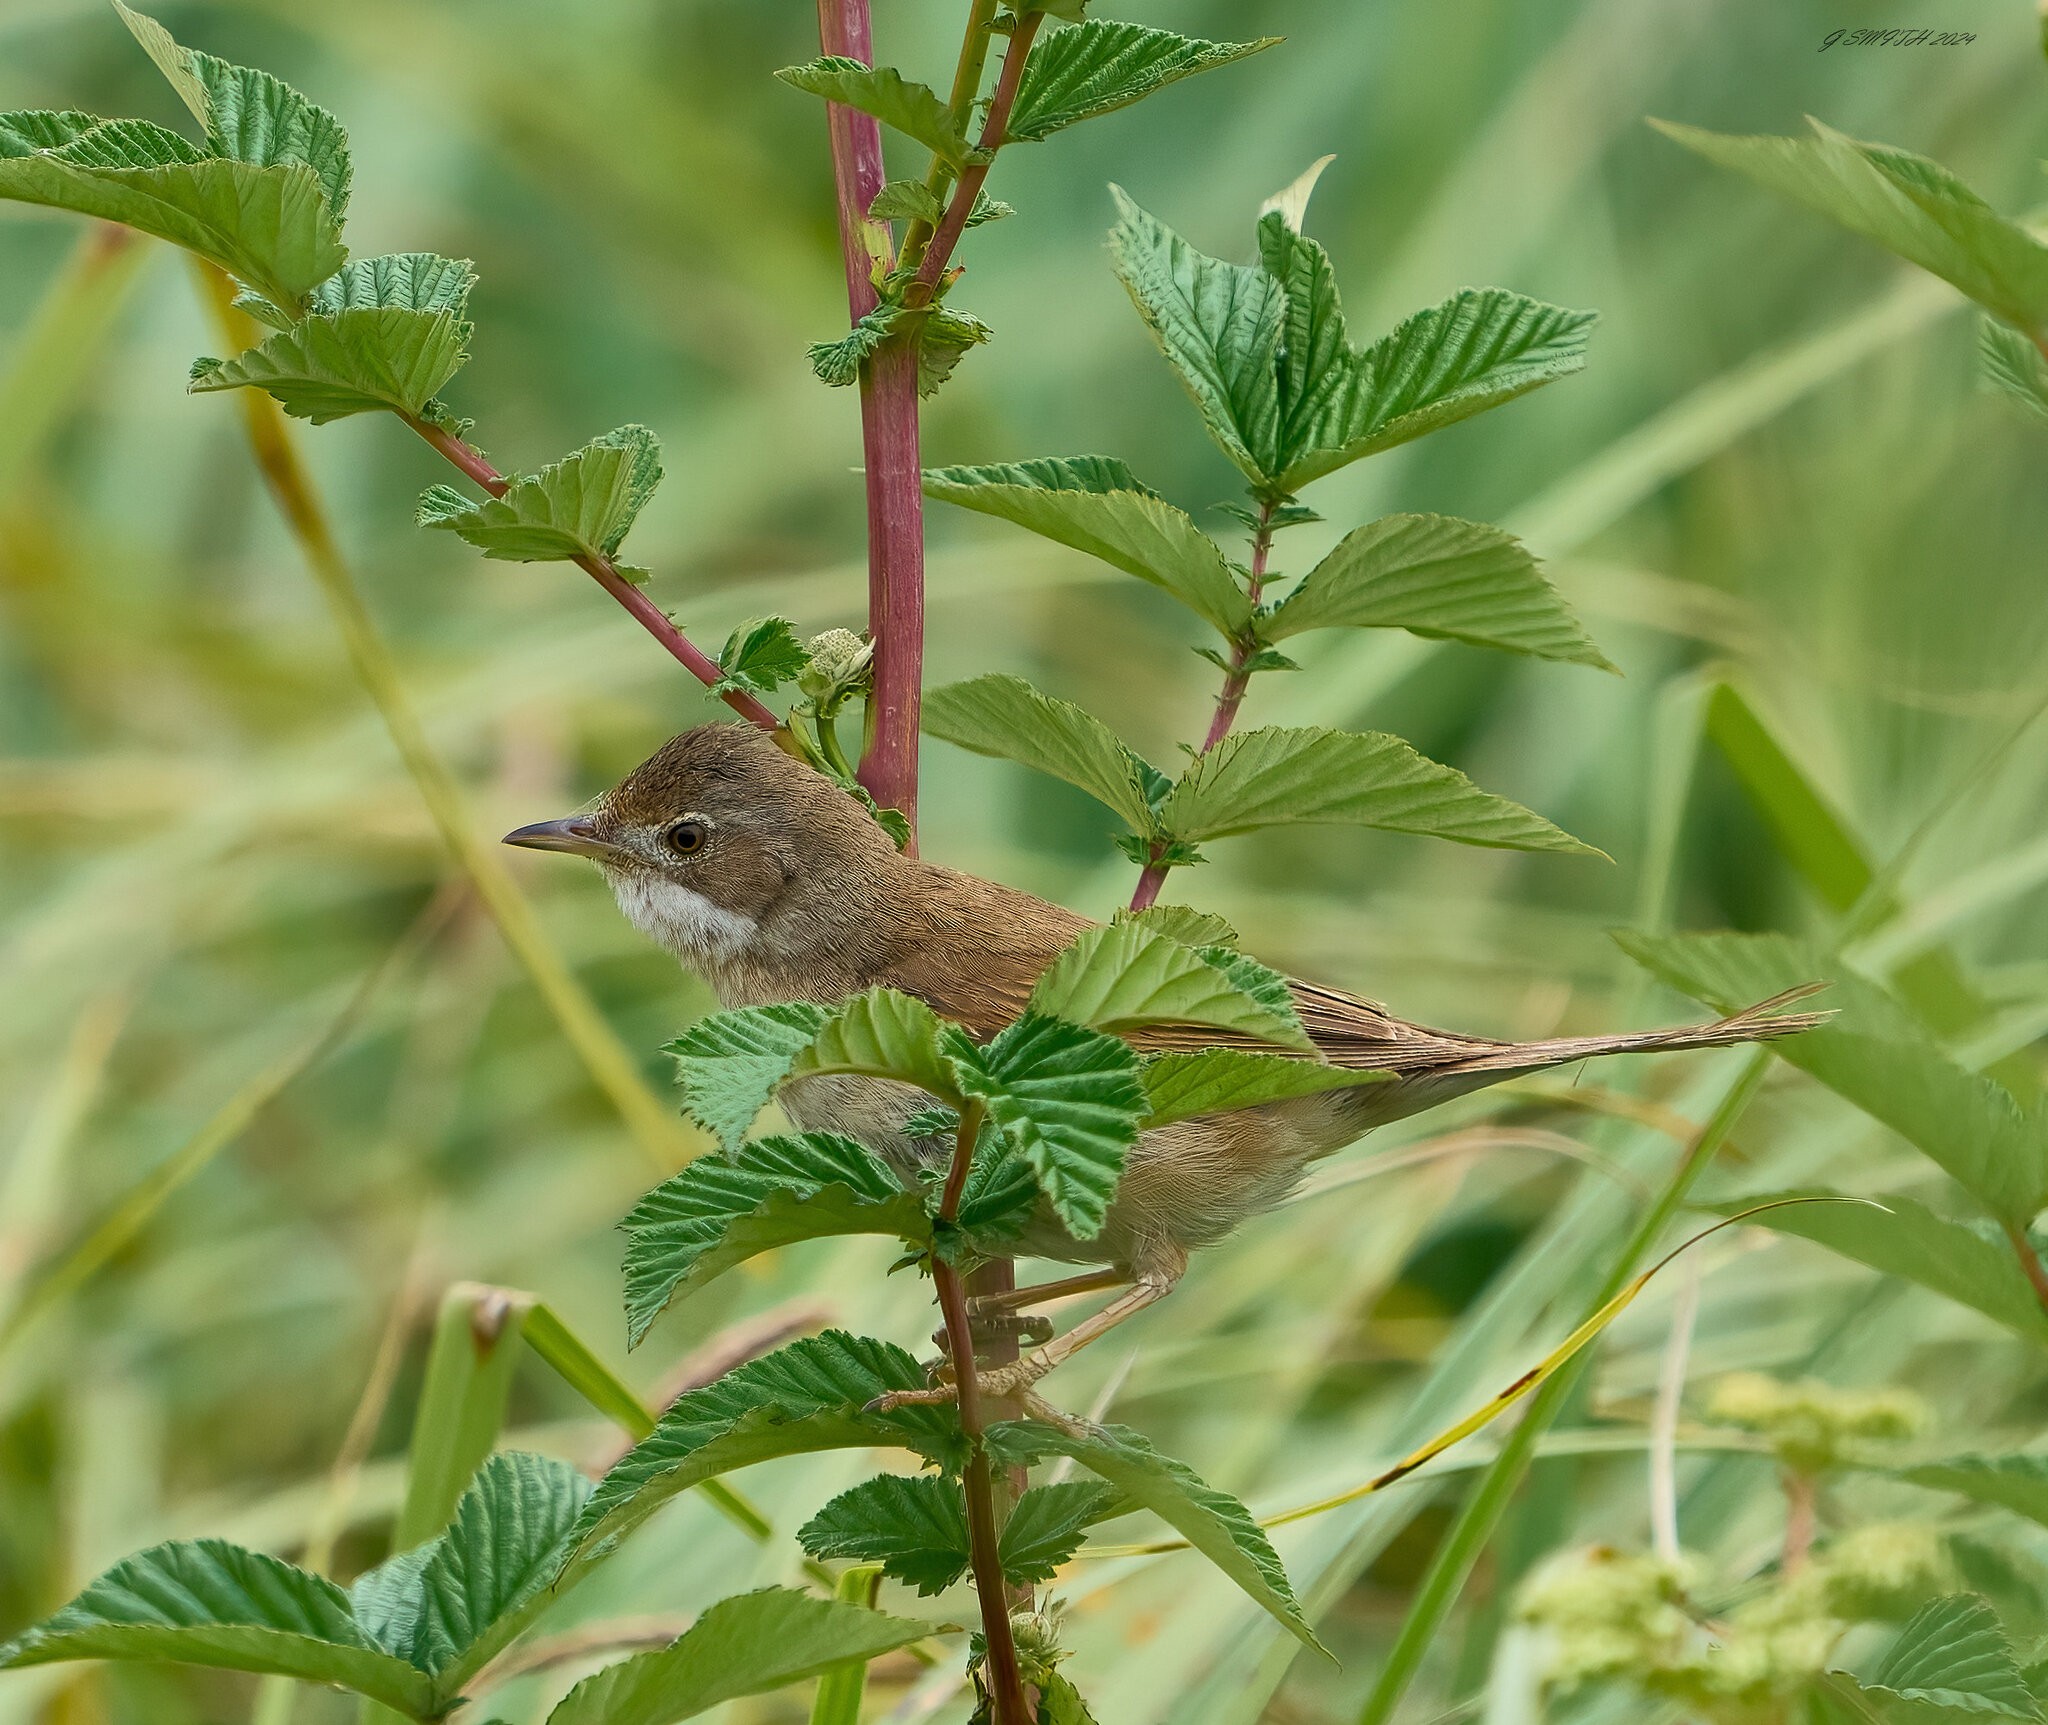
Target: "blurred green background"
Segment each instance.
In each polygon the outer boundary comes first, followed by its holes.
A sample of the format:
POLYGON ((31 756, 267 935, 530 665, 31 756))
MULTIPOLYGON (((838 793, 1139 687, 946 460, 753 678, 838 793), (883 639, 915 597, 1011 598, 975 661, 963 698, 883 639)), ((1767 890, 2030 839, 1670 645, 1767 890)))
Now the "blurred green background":
MULTIPOLYGON (((1263 958, 1460 1029, 1529 1036, 1677 1018, 1605 939, 1617 924, 1825 929, 1830 914, 1693 719, 1704 686, 1732 675, 1880 863, 1899 856, 1902 912, 1867 951, 1878 968, 1947 942, 1990 1003, 1973 1055, 2024 1054, 2048 1025, 2048 731, 2021 729, 2044 687, 2048 434, 1978 388, 1962 302, 1823 223, 1689 157, 1641 124, 1648 113, 1731 130, 1791 131, 1802 113, 1946 160, 2002 210, 2033 204, 2048 133, 2033 11, 2013 0, 1923 18, 1809 0, 1128 0, 1115 13, 1208 36, 1285 35, 1284 47, 1002 160, 992 188, 1022 213, 971 235, 957 301, 996 326, 927 418, 929 462, 1104 451, 1198 515, 1235 489, 1106 266, 1111 179, 1212 253, 1245 256, 1258 201, 1334 151, 1310 212, 1362 335, 1464 284, 1498 284, 1603 314, 1585 375, 1313 488, 1326 522, 1282 541, 1290 572, 1374 513, 1426 508, 1503 522, 1529 539, 1625 678, 1393 636, 1314 637, 1298 675, 1260 679, 1248 718, 1391 729, 1612 853, 1613 867, 1318 828, 1225 843, 1167 893, 1229 914, 1263 958), (1819 51, 1834 28, 1968 27, 1967 48, 1819 51)), ((55 354, 27 337, 86 232, 9 209, 0 237, 0 1310, 6 1309, 250 1079, 320 1026, 409 928, 415 942, 340 1045, 0 1352, 0 1638, 60 1603, 105 1563, 153 1539, 215 1532, 292 1553, 331 1498, 326 1480, 401 1290, 413 1288, 405 1352, 335 1559, 344 1575, 382 1554, 434 1289, 459 1276, 531 1288, 621 1358, 615 1219, 655 1176, 454 874, 249 460, 234 402, 182 393, 189 359, 219 350, 183 261, 159 246, 55 354)), ((820 112, 768 74, 815 52, 809 8, 666 0, 352 0, 163 6, 181 40, 277 72, 341 115, 355 143, 354 250, 430 249, 477 260, 475 357, 453 394, 500 465, 531 467, 629 419, 661 433, 669 476, 633 540, 661 602, 710 645, 751 614, 859 626, 864 574, 856 399, 813 381, 803 351, 845 320, 820 112)), ((1177 1295, 1055 1381, 1069 1406, 1105 1405, 1265 1512, 1351 1484, 1506 1380, 1598 1275, 1614 1221, 1676 1153, 1667 1129, 1510 1089, 1391 1131, 1323 1167, 1310 1194, 1200 1260, 1177 1295)), ((485 835, 574 808, 711 705, 567 566, 491 564, 409 519, 437 464, 387 421, 301 432, 362 583, 485 835)), ((1343 1666, 1300 1660, 1225 1582, 1186 1557, 1078 1563, 1067 1577, 1079 1680, 1105 1722, 1349 1719, 1464 1475, 1452 1472, 1282 1533, 1279 1545, 1343 1666)), ((1157 760, 1200 731, 1215 677, 1167 599, 1077 555, 933 506, 931 675, 1014 670, 1103 714, 1157 760)), ((2039 1360, 1985 1323, 1799 1244, 1722 1236, 1707 1251, 1696 1381, 1737 1365, 1918 1386, 1954 1434, 2025 1430, 2044 1408, 2039 1360)), ((1408 1705, 1412 1721, 1467 1716, 1514 1576, 1558 1544, 1644 1538, 1642 1435, 1671 1296, 1659 1287, 1624 1322, 1531 1485, 1408 1705)), ((1065 787, 929 745, 925 853, 1106 914, 1132 884, 1099 810, 1065 787)), ((932 1317, 876 1241, 787 1251, 674 1313, 625 1369, 649 1393, 689 1351, 747 1321, 841 1322, 917 1346, 932 1317)), ((664 1092, 659 1048, 707 999, 620 921, 593 869, 519 858, 549 934, 664 1092)), ((0 107, 71 106, 182 123, 161 80, 98 0, 3 0, 0 107)), ((694 1500, 674 1507, 562 1617, 682 1614, 741 1586, 794 1577, 794 1544, 759 1551, 694 1500)), ((1892 1189, 1925 1173, 1893 1140, 1781 1070, 1737 1136, 1729 1183, 1892 1189)), ((179 1670, 57 1668, 0 1676, 0 1725, 193 1725, 250 1716, 241 1681, 179 1670)), ((1762 1459, 1685 1461, 1685 1538, 1737 1570, 1768 1555, 1779 1512, 1762 1459)), ((1580 1074, 1579 1104, 1635 1093, 1698 1119, 1742 1056, 1694 1056, 1580 1074)), ((599 1463, 610 1436, 538 1371, 515 1390, 515 1442, 599 1463)), ((881 56, 942 83, 959 7, 890 0, 878 21, 881 56)), ((786 1531, 866 1466, 828 1455, 741 1481, 786 1531)), ((876 1687, 875 1716, 964 1718, 965 1701, 896 1672, 876 1687)), ((523 1725, 584 1668, 571 1662, 501 1688, 491 1710, 523 1725)), ((339 1698, 306 1693, 297 1719, 348 1718, 339 1698)), ((790 1696, 731 1716, 798 1718, 790 1696)))

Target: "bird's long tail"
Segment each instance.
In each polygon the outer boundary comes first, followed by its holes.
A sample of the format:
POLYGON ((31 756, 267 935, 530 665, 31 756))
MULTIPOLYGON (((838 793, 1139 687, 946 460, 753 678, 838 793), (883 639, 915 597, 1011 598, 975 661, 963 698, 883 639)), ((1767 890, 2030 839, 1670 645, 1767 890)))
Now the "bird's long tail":
POLYGON ((1771 1040, 1817 1028, 1834 1016, 1828 1012, 1788 1013, 1782 1009, 1823 989, 1826 984, 1814 983, 1790 990, 1711 1023, 1642 1032, 1495 1044, 1402 1072, 1397 1083, 1348 1092, 1345 1104, 1355 1123, 1386 1124, 1470 1092, 1523 1075, 1565 1065, 1590 1057, 1625 1053, 1709 1048, 1771 1040))
POLYGON ((1771 1040, 1817 1028, 1834 1016, 1831 1012, 1786 1013, 1781 1009, 1824 990, 1826 983, 1814 983, 1791 989, 1712 1023, 1641 1032, 1546 1040, 1501 1046, 1434 1068, 1438 1075, 1490 1073, 1501 1077, 1568 1064, 1583 1058, 1632 1052, 1669 1051, 1717 1047, 1771 1040))

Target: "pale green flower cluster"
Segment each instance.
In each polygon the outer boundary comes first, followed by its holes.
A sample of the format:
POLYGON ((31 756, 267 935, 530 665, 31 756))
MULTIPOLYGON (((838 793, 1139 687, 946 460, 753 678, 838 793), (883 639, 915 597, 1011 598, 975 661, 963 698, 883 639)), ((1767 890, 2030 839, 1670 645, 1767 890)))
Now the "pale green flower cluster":
POLYGON ((1812 1378, 1789 1384, 1760 1373, 1736 1373, 1718 1382, 1708 1409, 1713 1419, 1763 1435, 1781 1464, 1796 1473, 1814 1475, 1835 1467, 1856 1442, 1895 1442, 1916 1435, 1927 1425, 1926 1403, 1907 1390, 1889 1387, 1866 1390, 1845 1390, 1812 1378))

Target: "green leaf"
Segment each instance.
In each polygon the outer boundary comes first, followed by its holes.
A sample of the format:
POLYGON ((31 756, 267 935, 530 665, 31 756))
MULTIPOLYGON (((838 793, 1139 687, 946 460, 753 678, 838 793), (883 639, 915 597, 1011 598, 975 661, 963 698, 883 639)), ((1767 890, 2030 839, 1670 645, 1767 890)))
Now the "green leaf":
POLYGON ((985 190, 978 192, 964 224, 969 229, 994 221, 1004 219, 1016 213, 1014 206, 989 196, 985 190))
POLYGON ((816 376, 830 387, 849 387, 858 382, 861 367, 898 329, 902 308, 882 304, 854 323, 845 335, 833 341, 813 344, 808 348, 808 358, 816 376))
POLYGON ((1048 538, 1095 556, 1174 595, 1224 634, 1235 639, 1251 620, 1251 604, 1219 547, 1187 515, 1138 482, 1120 461, 1098 455, 927 470, 923 482, 927 495, 1015 523, 1048 538))
POLYGON ((685 1109, 699 1125, 716 1136, 729 1151, 736 1145, 786 1076, 797 1055, 808 1046, 831 1013, 824 1007, 804 1001, 712 1013, 664 1047, 677 1060, 685 1109))
POLYGON ((1050 1581, 1058 1568, 1070 1559, 1093 1524, 1125 1512, 1129 1507, 1118 1488, 1100 1481, 1073 1481, 1029 1488, 1019 1498, 999 1534, 998 1549, 1005 1577, 1014 1585, 1027 1586, 1050 1581))
POLYGON ((2040 1707, 2026 1685, 2019 1663, 1994 1611, 1976 1595, 1954 1595, 1929 1602, 1909 1620, 1864 1689, 1970 1713, 2037 1721, 2042 1717, 2040 1707))
POLYGON ((574 1530, 572 1561, 558 1586, 604 1558, 624 1536, 672 1497, 712 1477, 777 1456, 851 1447, 900 1447, 956 1471, 967 1454, 954 1409, 913 1404, 890 1413, 867 1412, 868 1404, 891 1391, 927 1389, 926 1375, 909 1352, 887 1343, 830 1329, 746 1363, 704 1388, 679 1397, 649 1436, 634 1446, 598 1483, 574 1530))
POLYGON ((917 997, 880 987, 850 998, 831 1010, 811 1042, 793 1061, 791 1076, 844 1074, 894 1078, 916 1085, 940 1100, 958 1102, 960 1093, 948 1055, 970 1048, 964 1037, 917 997))
POLYGON ((920 397, 930 397, 949 378, 966 351, 991 339, 994 331, 984 321, 951 305, 943 304, 904 314, 911 321, 909 335, 918 345, 919 391, 920 397))
POLYGON ((1920 1486, 1959 1493, 1979 1503, 2000 1506, 2048 1527, 2048 1456, 2036 1454, 2005 1454, 1988 1456, 1961 1456, 1889 1470, 1898 1478, 1920 1486))
POLYGON ((1222 43, 1191 38, 1131 23, 1091 20, 1041 39, 1029 59, 1005 133, 1005 141, 1039 141, 1068 125, 1130 105, 1173 82, 1243 58, 1277 44, 1280 39, 1271 37, 1240 43, 1222 43))
POLYGON ((1522 806, 1479 789, 1461 773, 1423 757, 1399 738, 1379 733, 1346 733, 1314 728, 1268 728, 1234 734, 1196 758, 1158 809, 1158 823, 1179 838, 1196 841, 1292 823, 1344 823, 1436 836, 1474 845, 1573 854, 1602 855, 1522 806))
POLYGON ((1134 923, 1186 945, 1198 947, 1236 947, 1241 939, 1234 927, 1223 917, 1180 905, 1154 905, 1138 911, 1118 911, 1113 920, 1118 923, 1134 923))
POLYGON ((154 1546, 111 1568, 62 1610, 0 1648, 0 1669, 79 1659, 162 1660, 297 1677, 310 1682, 341 1684, 415 1717, 429 1711, 430 1683, 426 1673, 374 1644, 355 1620, 347 1593, 333 1583, 273 1558, 216 1539, 154 1546))
POLYGON ((1047 1674, 1042 1690, 1037 1725, 1098 1725, 1075 1684, 1055 1668, 1047 1674))
POLYGON ((930 734, 982 755, 1016 761, 1073 784, 1106 805, 1142 834, 1155 830, 1146 781, 1159 775, 1101 722, 1075 704, 1044 695, 1020 677, 992 674, 928 691, 923 706, 922 728, 930 734))
POLYGON ((819 1675, 842 1662, 870 1660, 934 1634, 936 1626, 840 1601, 819 1599, 793 1590, 772 1588, 728 1598, 708 1608, 687 1633, 666 1648, 635 1656, 579 1682, 548 1716, 548 1725, 671 1725, 733 1698, 764 1693, 819 1675))
POLYGON ((1147 1129, 1185 1119, 1393 1079, 1393 1072, 1346 1069, 1311 1060, 1232 1049, 1219 1049, 1188 1053, 1170 1053, 1146 1059, 1141 1074, 1148 1100, 1147 1129))
POLYGON ((1133 921, 1089 930, 1054 960, 1039 980, 1030 999, 1030 1011, 1098 1030, 1119 1031, 1157 1023, 1191 1024, 1240 1032, 1307 1051, 1314 1051, 1283 980, 1255 962, 1219 947, 1214 958, 1133 921), (1277 998, 1267 978, 1279 983, 1277 998), (1241 967, 1242 984, 1231 972, 1241 967))
POLYGON ((2048 360, 2029 337, 1992 317, 1980 319, 1980 355, 1986 379, 2036 414, 2048 419, 2048 360))
POLYGON ((794 87, 870 114, 919 142, 957 169, 971 150, 943 99, 926 85, 906 79, 892 67, 872 68, 847 57, 827 56, 803 65, 782 69, 774 75, 794 87))
POLYGON ((1537 563, 1516 538, 1497 528, 1451 517, 1401 513, 1379 519, 1348 534, 1258 627, 1261 640, 1276 641, 1313 629, 1333 627, 1395 627, 1426 637, 1444 638, 1612 670, 1557 590, 1539 573, 1537 563))
POLYGON ((590 1483, 570 1464, 532 1454, 503 1452, 488 1459, 458 1503, 451 1527, 426 1547, 415 1577, 420 1604, 406 1645, 392 1648, 435 1677, 436 1696, 452 1700, 466 1681, 515 1638, 554 1599, 549 1587, 560 1570, 568 1536, 590 1494, 590 1483))
POLYGON ((943 207, 939 198, 921 180, 899 179, 887 182, 870 202, 866 214, 873 220, 907 219, 923 221, 935 228, 943 216, 943 207))
POLYGON ((1146 1106, 1136 1055, 1119 1039, 1029 1011, 985 1047, 960 1053, 952 1059, 962 1091, 985 1098, 989 1114, 1015 1149, 1028 1161, 1049 1203, 1076 1239, 1092 1239, 1100 1230, 1130 1147, 1135 1143, 1146 1106))
POLYGON ((1220 447, 1256 485, 1269 483, 1281 466, 1280 407, 1275 368, 1288 301, 1282 287, 1261 267, 1232 265, 1202 254, 1112 185, 1121 220, 1111 236, 1112 264, 1165 357, 1176 371, 1220 447))
POLYGON ((993 1246, 1016 1241, 1042 1205, 1038 1182, 1029 1162, 991 1129, 969 1170, 956 1218, 960 1232, 979 1245, 993 1246))
MULTIPOLYGON (((1847 1203, 1805 1204, 1772 1210, 1756 1218, 1757 1225, 1812 1241, 1879 1272, 1909 1280, 1980 1313, 2032 1340, 2048 1342, 2048 1318, 2007 1241, 1990 1230, 1943 1218, 1912 1199, 1887 1194, 1882 1207, 1847 1203)), ((1811 1197, 1814 1193, 1763 1194, 1709 1207, 1726 1215, 1783 1197, 1811 1197)))
POLYGON ((723 674, 720 684, 765 695, 803 674, 811 659, 788 620, 779 616, 745 621, 729 635, 718 661, 723 674))
POLYGON ((1361 353, 1347 348, 1333 378, 1310 379, 1305 395, 1292 401, 1296 419, 1281 467, 1269 489, 1283 495, 1365 456, 1397 446, 1505 403, 1531 390, 1582 369, 1595 314, 1558 308, 1502 289, 1468 289, 1413 315, 1361 353))
POLYGON ((203 156, 177 134, 138 120, 99 121, 80 113, 29 112, 0 115, 0 197, 59 208, 128 226, 185 248, 223 267, 272 303, 297 309, 315 285, 335 273, 347 259, 335 220, 314 170, 296 161, 267 167, 203 156))
POLYGON ((1700 935, 1657 937, 1617 936, 1629 955, 1682 991, 1729 1012, 1800 983, 1833 979, 1822 1003, 1839 1011, 1832 1023, 1776 1045, 1779 1054, 1912 1143, 2003 1221, 2025 1227, 2048 1203, 2048 1103, 2024 1109, 1998 1081, 1952 1062, 1905 1007, 1876 984, 1843 972, 1838 959, 1779 937, 1700 935), (1721 1006, 1747 987, 1755 987, 1737 1005, 1721 1006))
POLYGON ((815 374, 830 387, 846 387, 858 382, 861 368, 886 342, 899 337, 917 346, 920 396, 930 396, 944 383, 967 350, 990 339, 993 330, 979 318, 946 304, 915 308, 885 303, 864 315, 842 338, 812 345, 807 353, 815 374))
POLYGON ((1132 1507, 1147 1509, 1165 1521, 1306 1645, 1323 1651, 1296 1603, 1284 1569, 1263 1532, 1239 1500, 1203 1482, 1185 1463, 1159 1452, 1137 1432, 1114 1425, 1096 1427, 1084 1435, 1037 1423, 1008 1422, 991 1429, 990 1443, 1005 1453, 1068 1455, 1116 1488, 1132 1507))
POLYGON ((564 459, 513 481, 503 496, 474 503, 445 485, 432 488, 421 499, 418 519, 422 526, 448 528, 495 560, 542 561, 613 555, 663 475, 658 440, 645 426, 628 425, 598 437, 564 459))
POLYGON ((352 172, 345 131, 335 117, 265 71, 236 65, 178 44, 158 22, 114 0, 116 12, 205 129, 213 154, 259 166, 296 162, 305 164, 316 173, 337 230, 346 214, 352 172))
POLYGON ((870 1479, 832 1499, 796 1533, 799 1544, 815 1559, 881 1562, 885 1573, 929 1596, 943 1592, 966 1572, 970 1559, 964 1495, 958 1480, 928 1474, 912 1477, 885 1475, 870 1479))
POLYGON ((2001 216, 1938 163, 1904 151, 1859 141, 1809 118, 1814 137, 1732 136, 1656 120, 1651 123, 1685 148, 1798 201, 1929 271, 2008 322, 2030 330, 2048 326, 2048 246, 2001 216))
POLYGON ((330 316, 350 310, 393 308, 423 312, 448 311, 459 317, 465 314, 469 295, 477 282, 472 262, 428 253, 400 253, 350 260, 338 273, 318 285, 311 296, 310 312, 330 316))
POLYGON ((930 1237, 922 1203, 857 1141, 825 1132, 759 1139, 719 1155, 699 1158, 641 1199, 620 1225, 628 1238, 624 1265, 629 1344, 637 1346, 660 1311, 730 1268, 763 1252, 805 1239, 852 1234, 894 1235, 916 1244, 930 1237))
POLYGON ((346 310, 330 315, 310 315, 232 360, 202 359, 194 363, 189 388, 201 393, 244 387, 260 387, 274 396, 288 413, 318 424, 361 413, 389 410, 416 418, 468 359, 465 345, 473 327, 452 312, 387 308, 346 310))

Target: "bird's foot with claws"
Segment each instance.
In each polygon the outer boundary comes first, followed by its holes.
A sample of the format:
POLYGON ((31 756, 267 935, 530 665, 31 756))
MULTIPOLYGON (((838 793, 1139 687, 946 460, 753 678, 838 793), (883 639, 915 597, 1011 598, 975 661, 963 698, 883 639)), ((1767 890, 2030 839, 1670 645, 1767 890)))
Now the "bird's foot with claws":
MULTIPOLYGON (((1057 1413, 1033 1393, 1034 1386, 1056 1366, 1057 1362, 1035 1352, 1006 1365, 977 1372, 976 1381, 983 1396, 1020 1400, 1032 1417, 1044 1417, 1038 1410, 1057 1413)), ((933 1369, 940 1380, 929 1389, 892 1391, 867 1404, 864 1411, 887 1413, 904 1406, 941 1405, 958 1401, 958 1389, 950 1362, 940 1360, 933 1369)), ((1055 1423, 1067 1423, 1071 1417, 1061 1413, 1055 1423)))

